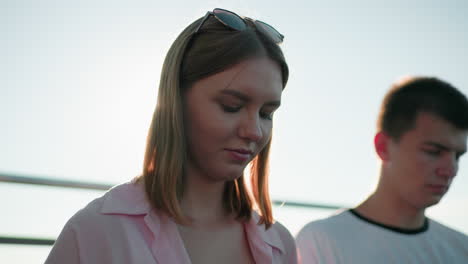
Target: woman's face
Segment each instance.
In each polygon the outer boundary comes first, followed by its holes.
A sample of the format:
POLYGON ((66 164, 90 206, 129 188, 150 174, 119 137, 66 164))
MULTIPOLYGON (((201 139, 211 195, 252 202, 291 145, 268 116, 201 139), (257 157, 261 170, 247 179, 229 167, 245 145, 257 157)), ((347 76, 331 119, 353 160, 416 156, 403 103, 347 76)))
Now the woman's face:
POLYGON ((197 81, 184 94, 184 111, 188 149, 187 172, 189 177, 200 177, 212 181, 223 181, 236 179, 241 176, 246 166, 265 146, 271 137, 272 117, 275 110, 280 106, 282 90, 282 77, 279 65, 268 58, 257 58, 242 62, 224 71, 197 81))

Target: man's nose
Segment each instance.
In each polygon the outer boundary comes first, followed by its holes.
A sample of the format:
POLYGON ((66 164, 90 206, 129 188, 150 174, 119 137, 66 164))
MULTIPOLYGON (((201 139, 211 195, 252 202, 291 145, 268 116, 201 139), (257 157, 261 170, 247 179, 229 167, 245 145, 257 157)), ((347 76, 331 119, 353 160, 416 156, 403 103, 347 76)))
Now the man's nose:
POLYGON ((458 168, 458 161, 454 154, 453 155, 448 153, 444 156, 442 161, 440 165, 436 170, 436 172, 438 176, 450 179, 456 176, 458 168))

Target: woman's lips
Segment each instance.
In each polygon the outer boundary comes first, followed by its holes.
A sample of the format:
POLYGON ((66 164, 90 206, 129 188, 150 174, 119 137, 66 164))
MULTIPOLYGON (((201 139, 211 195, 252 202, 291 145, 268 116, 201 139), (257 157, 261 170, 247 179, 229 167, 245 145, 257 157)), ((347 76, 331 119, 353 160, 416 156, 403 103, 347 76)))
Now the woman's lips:
POLYGON ((231 158, 234 160, 242 162, 245 162, 251 159, 252 153, 253 152, 245 149, 226 149, 228 152, 231 158))

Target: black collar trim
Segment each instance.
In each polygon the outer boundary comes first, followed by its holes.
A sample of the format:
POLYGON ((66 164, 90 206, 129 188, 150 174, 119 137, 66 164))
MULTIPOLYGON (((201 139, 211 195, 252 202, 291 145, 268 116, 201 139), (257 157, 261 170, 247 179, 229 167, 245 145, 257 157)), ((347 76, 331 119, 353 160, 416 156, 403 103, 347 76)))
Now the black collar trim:
POLYGON ((421 227, 415 229, 411 229, 401 228, 380 223, 365 217, 357 212, 357 211, 353 209, 349 209, 350 214, 351 213, 358 218, 364 221, 369 223, 397 233, 412 235, 422 233, 428 230, 429 226, 429 223, 428 218, 425 218, 424 223, 421 227))

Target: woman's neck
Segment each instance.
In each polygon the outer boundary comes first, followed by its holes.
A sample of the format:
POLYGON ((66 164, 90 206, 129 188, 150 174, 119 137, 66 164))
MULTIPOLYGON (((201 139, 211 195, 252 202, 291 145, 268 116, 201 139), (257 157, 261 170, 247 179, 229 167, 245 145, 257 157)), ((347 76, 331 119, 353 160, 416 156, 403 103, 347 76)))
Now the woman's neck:
POLYGON ((227 219, 228 215, 223 204, 223 197, 225 185, 225 182, 220 181, 218 182, 212 181, 207 178, 193 174, 187 176, 185 180, 185 186, 183 196, 181 200, 181 204, 182 210, 187 217, 192 221, 192 225, 207 225, 221 222, 227 219))

